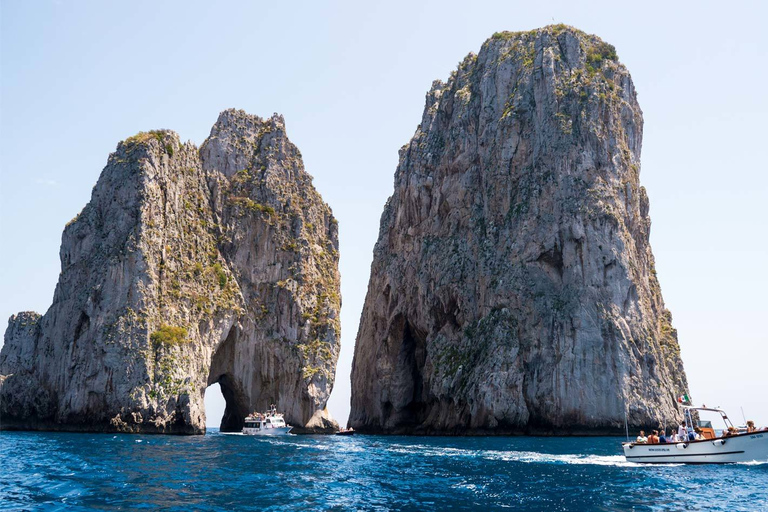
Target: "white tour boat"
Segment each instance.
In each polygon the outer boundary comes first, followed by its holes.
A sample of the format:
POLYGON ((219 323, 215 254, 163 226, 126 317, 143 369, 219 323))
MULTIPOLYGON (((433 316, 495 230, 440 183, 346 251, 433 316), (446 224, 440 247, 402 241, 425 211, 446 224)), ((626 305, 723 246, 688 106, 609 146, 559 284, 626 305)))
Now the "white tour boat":
POLYGON ((768 430, 747 431, 733 427, 725 412, 718 408, 696 407, 685 407, 684 412, 686 436, 692 434, 699 439, 657 444, 630 442, 622 443, 626 461, 640 463, 726 463, 749 462, 768 463, 768 430), (712 425, 712 421, 702 420, 702 413, 713 413, 721 418, 725 426, 718 435, 712 425))
POLYGON ((245 435, 265 435, 269 436, 286 435, 290 432, 293 427, 286 424, 282 413, 277 413, 276 408, 273 404, 267 413, 254 413, 245 418, 245 422, 242 432, 245 435))

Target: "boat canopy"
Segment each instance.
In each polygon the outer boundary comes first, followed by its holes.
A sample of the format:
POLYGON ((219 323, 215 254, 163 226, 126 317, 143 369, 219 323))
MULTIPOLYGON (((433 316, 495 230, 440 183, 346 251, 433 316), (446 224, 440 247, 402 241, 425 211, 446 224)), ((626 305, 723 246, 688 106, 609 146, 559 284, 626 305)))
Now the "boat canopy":
POLYGON ((732 423, 725 412, 719 408, 711 408, 704 406, 699 407, 693 406, 684 406, 684 417, 687 429, 694 429, 695 423, 693 420, 692 413, 695 412, 701 411, 718 413, 721 417, 725 423, 726 427, 733 427, 732 423))
POLYGON ((692 406, 684 406, 684 409, 689 410, 698 410, 716 412, 720 413, 722 415, 727 416, 725 412, 721 409, 717 408, 711 408, 704 406, 700 407, 692 406))

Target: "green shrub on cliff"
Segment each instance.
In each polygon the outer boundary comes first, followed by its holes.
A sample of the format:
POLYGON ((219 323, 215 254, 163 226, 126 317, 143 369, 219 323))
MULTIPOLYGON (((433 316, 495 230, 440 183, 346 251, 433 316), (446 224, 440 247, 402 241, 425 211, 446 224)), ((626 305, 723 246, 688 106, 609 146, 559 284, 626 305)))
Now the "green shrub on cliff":
POLYGON ((274 208, 270 206, 268 206, 258 203, 247 197, 240 197, 232 196, 229 200, 232 205, 251 212, 258 212, 265 213, 271 216, 274 216, 276 212, 274 208))
POLYGON ((601 68, 603 60, 608 60, 617 61, 618 57, 614 46, 610 44, 600 41, 587 49, 586 62, 587 71, 591 74, 595 73, 601 68))
POLYGON ((188 342, 187 335, 187 329, 181 327, 162 324, 159 329, 152 333, 150 337, 151 341, 156 344, 177 345, 188 342))
POLYGON ((217 262, 212 266, 213 270, 217 277, 220 288, 223 289, 226 287, 228 281, 228 277, 221 264, 217 262))
POLYGON ((159 130, 151 130, 147 132, 141 131, 134 135, 125 139, 124 143, 127 144, 143 143, 153 138, 162 144, 164 135, 163 131, 159 130))

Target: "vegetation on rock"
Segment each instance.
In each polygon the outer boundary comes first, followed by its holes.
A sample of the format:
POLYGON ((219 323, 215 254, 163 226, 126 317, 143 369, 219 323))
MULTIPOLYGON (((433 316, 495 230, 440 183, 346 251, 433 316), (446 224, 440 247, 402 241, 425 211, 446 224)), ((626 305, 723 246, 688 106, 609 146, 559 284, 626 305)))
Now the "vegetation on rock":
POLYGON ((156 331, 151 334, 150 338, 153 343, 169 345, 177 345, 191 341, 187 338, 188 332, 186 328, 176 326, 172 326, 163 324, 156 331))

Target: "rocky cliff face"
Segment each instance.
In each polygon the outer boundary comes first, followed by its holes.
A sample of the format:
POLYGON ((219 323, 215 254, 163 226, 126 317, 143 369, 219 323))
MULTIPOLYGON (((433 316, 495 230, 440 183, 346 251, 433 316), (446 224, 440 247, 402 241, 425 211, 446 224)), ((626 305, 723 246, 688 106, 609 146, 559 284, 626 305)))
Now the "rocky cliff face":
POLYGON ((206 430, 203 398, 207 385, 220 382, 227 406, 221 429, 240 429, 246 413, 276 404, 288 422, 311 431, 333 430, 335 425, 325 408, 333 383, 339 348, 339 291, 337 223, 313 186, 296 147, 287 139, 283 118, 277 115, 267 120, 231 110, 223 112, 200 150, 168 130, 141 133, 120 143, 101 175, 88 205, 64 230, 61 251, 62 270, 51 307, 44 316, 27 312, 11 317, 0 357, 0 427, 171 433, 201 433, 206 430))
POLYGON ((687 388, 675 332, 661 295, 649 241, 648 197, 639 183, 642 117, 632 80, 610 45, 570 27, 554 26, 525 33, 498 33, 484 43, 478 55, 469 54, 445 83, 436 80, 428 93, 422 120, 411 142, 401 149, 394 190, 384 209, 356 345, 352 375, 351 426, 368 432, 597 432, 623 428, 626 404, 632 426, 677 419, 674 396, 687 388))

